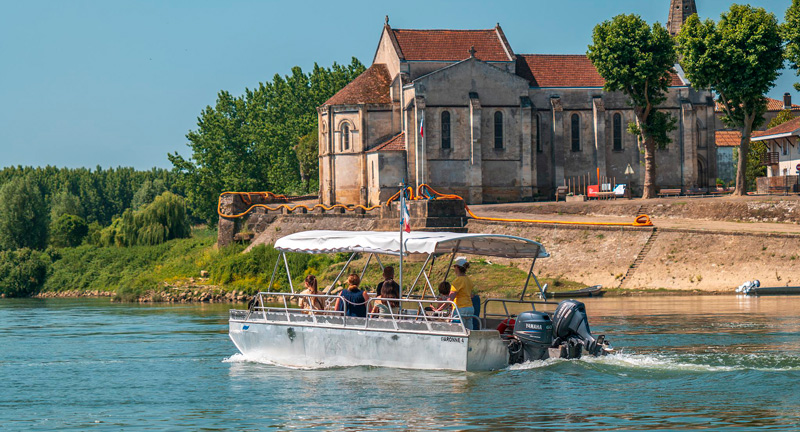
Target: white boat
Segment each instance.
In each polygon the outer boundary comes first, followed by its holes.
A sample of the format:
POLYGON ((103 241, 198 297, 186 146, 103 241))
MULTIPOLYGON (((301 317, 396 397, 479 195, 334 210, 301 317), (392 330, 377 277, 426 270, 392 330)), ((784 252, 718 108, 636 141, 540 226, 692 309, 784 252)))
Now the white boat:
MULTIPOLYGON (((240 352, 247 357, 289 367, 312 368, 347 366, 367 366, 468 371, 502 370, 511 363, 551 357, 578 357, 584 351, 594 355, 604 354, 608 349, 603 335, 595 339, 590 333, 583 304, 572 300, 561 302, 554 315, 535 311, 536 305, 556 305, 545 301, 523 300, 531 277, 542 292, 533 269, 536 259, 550 257, 544 247, 533 240, 506 235, 439 232, 413 232, 404 236, 402 250, 399 235, 390 232, 308 231, 285 236, 276 242, 275 247, 280 253, 272 274, 271 286, 282 260, 288 275, 287 253, 319 254, 349 252, 352 256, 329 287, 333 287, 349 266, 357 253, 369 254, 361 278, 374 257, 382 269, 381 255, 406 256, 413 254, 426 256, 425 262, 411 285, 403 292, 401 279, 401 308, 384 314, 353 317, 329 308, 311 311, 298 309, 292 303, 300 297, 316 297, 329 306, 338 296, 328 294, 308 295, 295 294, 289 275, 291 293, 259 292, 248 310, 230 310, 229 335, 240 352), (533 260, 519 300, 507 299, 489 299, 482 303, 479 330, 467 330, 453 303, 451 315, 440 316, 425 309, 437 302, 429 275, 437 257, 449 255, 448 273, 456 253, 533 260), (512 312, 521 305, 529 305, 531 310, 517 316, 513 334, 501 335, 495 328, 501 321, 515 318, 512 312), (423 295, 413 293, 419 284, 423 295), (428 289, 432 299, 426 300, 428 289)), ((371 310, 372 303, 381 299, 371 297, 366 310, 371 310)))

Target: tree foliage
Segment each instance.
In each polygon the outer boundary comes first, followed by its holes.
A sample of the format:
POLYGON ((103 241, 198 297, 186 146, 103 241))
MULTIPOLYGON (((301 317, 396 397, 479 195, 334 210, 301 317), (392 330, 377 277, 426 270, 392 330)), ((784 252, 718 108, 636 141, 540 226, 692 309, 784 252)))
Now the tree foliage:
POLYGON ((165 183, 162 179, 157 179, 153 180, 145 180, 136 192, 134 193, 131 204, 131 208, 135 209, 139 209, 154 201, 156 197, 160 195, 167 190, 165 183))
POLYGON ((629 131, 639 136, 644 143, 645 163, 644 198, 654 197, 656 172, 655 151, 656 147, 665 147, 670 143, 669 134, 675 127, 675 120, 667 113, 657 110, 658 105, 666 101, 667 93, 671 80, 671 73, 676 60, 676 55, 673 41, 666 29, 658 22, 651 26, 637 15, 627 15, 623 14, 597 25, 594 29, 592 43, 589 47, 587 55, 606 82, 604 87, 605 91, 621 91, 630 98, 638 123, 629 126, 629 131))
POLYGON ((783 52, 782 41, 776 17, 762 8, 757 8, 747 5, 732 5, 729 11, 722 14, 718 24, 709 19, 702 22, 695 14, 688 19, 677 36, 678 50, 682 57, 681 64, 694 87, 710 89, 716 93, 724 112, 722 120, 729 126, 741 130, 741 139, 739 150, 740 157, 737 164, 736 195, 744 195, 747 190, 747 163, 752 130, 762 124, 767 102, 765 94, 773 87, 783 63, 783 52))
POLYGON ((33 176, 29 175, 22 177, 17 177, 3 185, 0 189, 0 249, 17 249, 21 248, 44 249, 47 244, 47 233, 49 220, 47 206, 37 182, 33 176))
POLYGON ((63 214, 51 222, 50 231, 50 244, 57 247, 74 247, 80 245, 88 233, 89 227, 85 220, 79 216, 71 214, 63 214))
POLYGON ((295 152, 297 156, 300 172, 301 181, 303 185, 303 192, 309 192, 310 188, 310 184, 314 184, 318 185, 319 175, 319 156, 318 135, 316 130, 301 137, 295 147, 295 152))
MULTIPOLYGON (((800 0, 792 0, 792 3, 786 12, 784 22, 781 26, 782 35, 786 42, 785 49, 785 57, 788 62, 790 67, 795 70, 797 75, 800 76, 800 0)), ((794 88, 800 92, 800 83, 795 83, 794 88)))
MULTIPOLYGON (((246 89, 243 95, 236 97, 225 91, 219 92, 215 106, 207 106, 198 117, 198 128, 186 134, 192 155, 188 160, 176 153, 167 156, 181 175, 181 185, 185 187, 188 204, 193 214, 214 225, 217 221, 216 207, 219 194, 224 191, 270 191, 278 193, 294 193, 302 190, 301 165, 295 149, 301 138, 317 130, 317 117, 316 108, 366 69, 357 59, 353 58, 350 64, 345 66, 334 63, 332 67, 326 69, 315 64, 312 73, 305 73, 298 67, 294 67, 289 75, 281 76, 276 74, 270 82, 260 83, 256 89, 246 89)), ((310 180, 314 173, 302 171, 310 180)))
POLYGON ((172 239, 189 237, 191 233, 186 212, 185 202, 183 198, 167 191, 155 198, 153 202, 139 210, 127 209, 120 217, 115 219, 110 226, 101 231, 99 241, 101 246, 121 246, 154 245, 160 244, 172 239))
POLYGON ((27 248, 22 248, 17 250, 0 251, 0 293, 8 297, 26 297, 36 293, 45 282, 50 264, 50 258, 44 253, 27 248))

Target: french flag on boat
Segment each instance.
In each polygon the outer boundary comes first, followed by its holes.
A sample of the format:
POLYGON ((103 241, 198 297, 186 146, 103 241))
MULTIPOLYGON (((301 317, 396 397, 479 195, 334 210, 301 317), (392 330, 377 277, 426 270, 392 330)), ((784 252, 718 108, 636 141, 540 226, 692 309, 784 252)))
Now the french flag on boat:
POLYGON ((402 230, 407 233, 411 233, 410 224, 410 217, 407 204, 404 199, 401 202, 401 210, 402 214, 401 219, 402 230))
POLYGON ((420 124, 420 132, 419 132, 421 137, 424 137, 424 115, 421 119, 420 124))

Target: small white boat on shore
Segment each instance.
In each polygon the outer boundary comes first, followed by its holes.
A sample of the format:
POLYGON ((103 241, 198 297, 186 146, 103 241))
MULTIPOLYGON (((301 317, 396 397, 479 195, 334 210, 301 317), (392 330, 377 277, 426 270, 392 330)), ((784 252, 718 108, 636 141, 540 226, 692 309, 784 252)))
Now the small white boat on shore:
MULTIPOLYGON (((351 253, 350 259, 330 286, 334 286, 352 262, 356 253, 369 254, 361 277, 374 257, 382 268, 381 255, 419 254, 427 257, 413 283, 405 290, 401 287, 401 307, 387 313, 369 314, 365 317, 354 317, 329 308, 302 310, 292 305, 299 298, 318 298, 321 304, 331 305, 339 296, 324 294, 296 294, 291 286, 292 293, 260 292, 248 310, 230 310, 229 335, 240 352, 247 357, 290 367, 311 368, 346 366, 367 366, 468 371, 499 370, 513 363, 557 357, 578 357, 583 353, 600 356, 610 350, 602 335, 596 339, 591 335, 583 304, 573 300, 561 301, 554 314, 536 311, 536 305, 556 306, 546 301, 523 300, 531 277, 542 292, 533 270, 536 259, 550 257, 541 244, 524 238, 504 235, 439 232, 412 232, 404 237, 402 249, 397 233, 388 232, 309 231, 282 237, 274 245, 280 253, 272 275, 274 280, 282 259, 287 274, 289 269, 286 253, 351 253), (438 304, 429 275, 437 257, 450 255, 451 266, 456 253, 533 260, 520 299, 487 299, 482 303, 479 330, 468 330, 462 321, 473 317, 460 317, 454 303, 450 302, 452 312, 444 316, 430 311, 430 306, 438 304), (513 332, 502 336, 495 328, 502 321, 512 324, 513 332), (412 295, 418 284, 425 293, 430 292, 432 299, 412 295), (512 313, 522 306, 531 308, 517 317, 512 313)), ((371 310, 373 302, 391 299, 369 298, 367 310, 371 310)))

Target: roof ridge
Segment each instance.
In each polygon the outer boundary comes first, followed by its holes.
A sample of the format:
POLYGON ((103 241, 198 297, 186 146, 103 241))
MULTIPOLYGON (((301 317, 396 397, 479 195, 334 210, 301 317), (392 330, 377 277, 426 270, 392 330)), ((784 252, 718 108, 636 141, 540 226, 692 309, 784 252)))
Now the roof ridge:
POLYGON ((479 31, 486 32, 494 32, 496 28, 486 29, 404 29, 392 28, 392 30, 397 31, 443 31, 466 32, 475 32, 479 31))

